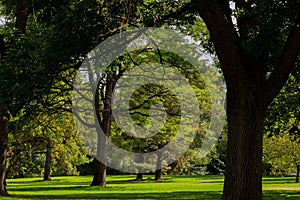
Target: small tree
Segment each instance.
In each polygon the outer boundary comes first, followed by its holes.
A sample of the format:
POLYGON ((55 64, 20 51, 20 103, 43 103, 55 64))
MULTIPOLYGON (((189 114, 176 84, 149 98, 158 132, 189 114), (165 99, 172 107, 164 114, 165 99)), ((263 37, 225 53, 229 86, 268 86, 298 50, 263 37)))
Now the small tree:
POLYGON ((300 139, 298 136, 295 140, 295 136, 291 136, 283 133, 282 135, 273 136, 269 138, 265 137, 264 140, 264 153, 263 160, 271 165, 272 174, 278 175, 282 175, 287 174, 291 172, 296 172, 296 182, 299 182, 300 164, 300 153, 299 155, 300 149, 300 139))

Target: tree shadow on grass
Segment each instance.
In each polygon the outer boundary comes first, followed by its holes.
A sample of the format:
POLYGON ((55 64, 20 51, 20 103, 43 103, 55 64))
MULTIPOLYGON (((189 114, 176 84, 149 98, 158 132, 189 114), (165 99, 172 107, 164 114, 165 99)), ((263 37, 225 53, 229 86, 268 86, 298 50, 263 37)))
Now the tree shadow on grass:
MULTIPOLYGON (((56 192, 63 191, 71 190, 73 191, 82 190, 80 191, 84 190, 88 191, 89 189, 94 187, 86 186, 50 186, 40 187, 36 187, 36 185, 30 185, 32 186, 21 187, 9 188, 9 192, 36 192, 41 193, 41 192, 58 191, 56 192)), ((111 187, 107 187, 108 190, 109 189, 111 189, 111 187)), ((105 187, 100 189, 106 189, 105 187)), ((122 187, 117 187, 120 188, 122 187)))
MULTIPOLYGON (((63 179, 52 179, 49 181, 38 180, 28 181, 19 181, 9 180, 8 185, 14 186, 15 185, 20 185, 20 184, 28 186, 36 186, 37 183, 41 185, 71 185, 69 184, 74 185, 82 186, 83 184, 85 185, 89 185, 92 181, 92 177, 90 181, 84 181, 86 182, 81 181, 77 181, 77 182, 73 180, 69 181, 65 179, 61 178, 63 179)), ((133 178, 131 176, 129 179, 119 180, 109 180, 108 179, 107 184, 115 184, 134 183, 150 183, 148 182, 155 183, 169 182, 173 182, 175 181, 168 177, 163 179, 162 181, 156 181, 152 178, 145 178, 142 180, 131 179, 133 178)))
POLYGON ((263 199, 270 200, 286 199, 291 200, 300 200, 300 191, 294 191, 288 190, 290 191, 282 190, 267 190, 263 192, 263 199))
MULTIPOLYGON (((119 191, 113 191, 114 189, 118 189, 121 187, 116 187, 100 188, 96 192, 94 189, 96 188, 84 186, 79 187, 75 186, 76 187, 71 187, 71 191, 74 191, 75 194, 59 194, 61 190, 70 190, 70 187, 45 188, 41 189, 42 188, 36 189, 38 190, 37 195, 11 195, 12 198, 25 200, 26 199, 82 199, 101 199, 105 200, 109 199, 113 200, 120 199, 126 200, 145 199, 157 200, 162 199, 181 199, 192 200, 197 199, 214 200, 221 199, 222 192, 218 191, 188 191, 166 192, 162 193, 158 192, 148 193, 123 193, 119 191), (47 191, 52 191, 57 190, 57 194, 47 194, 47 191), (83 192, 75 192, 77 189, 83 192), (99 193, 99 191, 103 191, 103 193, 99 193)), ((271 190, 267 190, 263 192, 263 199, 266 200, 300 200, 300 191, 271 190)), ((29 190, 33 192, 35 188, 27 188, 27 192, 29 190)), ((25 187, 22 191, 26 191, 25 187)), ((17 190, 20 191, 20 189, 17 190)))
POLYGON ((110 199, 118 199, 127 200, 146 199, 156 200, 165 199, 180 199, 193 200, 197 199, 214 200, 221 199, 221 193, 219 192, 206 191, 192 192, 187 191, 183 191, 181 192, 159 193, 135 193, 131 194, 127 193, 114 192, 99 194, 85 194, 63 195, 31 195, 13 196, 11 196, 15 198, 30 199, 102 199, 100 200, 105 199, 105 200, 110 199))
POLYGON ((264 178, 263 179, 263 183, 266 184, 282 184, 291 183, 295 183, 295 177, 279 177, 281 178, 277 177, 266 177, 264 178))

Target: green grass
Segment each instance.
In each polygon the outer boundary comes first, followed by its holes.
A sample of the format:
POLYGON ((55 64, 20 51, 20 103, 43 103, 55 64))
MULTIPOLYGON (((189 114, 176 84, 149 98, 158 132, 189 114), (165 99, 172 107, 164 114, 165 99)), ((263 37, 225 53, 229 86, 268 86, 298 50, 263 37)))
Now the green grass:
MULTIPOLYGON (((201 199, 210 200, 221 199, 223 183, 223 176, 164 176, 164 181, 160 182, 155 182, 151 180, 147 180, 140 182, 134 181, 135 176, 131 175, 124 175, 120 176, 107 176, 107 188, 95 187, 89 187, 90 182, 91 184, 92 176, 64 177, 53 177, 51 181, 47 182, 43 182, 40 178, 12 179, 7 180, 8 184, 8 190, 11 195, 11 198, 1 198, 1 200, 18 199, 103 199, 129 199, 131 200, 140 199, 201 199)), ((300 200, 300 184, 295 183, 293 177, 265 177, 263 183, 264 195, 264 199, 268 199, 272 200, 283 199, 300 200)), ((149 175, 143 178, 151 177, 149 175)))

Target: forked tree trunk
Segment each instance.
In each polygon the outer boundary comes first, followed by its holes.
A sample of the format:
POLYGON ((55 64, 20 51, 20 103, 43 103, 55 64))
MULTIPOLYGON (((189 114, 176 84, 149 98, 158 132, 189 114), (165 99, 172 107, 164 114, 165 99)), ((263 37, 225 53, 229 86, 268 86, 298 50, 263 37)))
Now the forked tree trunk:
POLYGON ((264 116, 265 110, 260 103, 261 97, 250 89, 244 86, 238 91, 233 92, 228 89, 227 98, 228 133, 228 139, 226 163, 225 179, 223 195, 223 200, 257 200, 262 198, 262 150, 263 132, 264 116))
MULTIPOLYGON (((266 77, 269 70, 270 54, 274 59, 272 52, 267 48, 259 52, 253 52, 243 46, 243 41, 249 40, 248 27, 253 21, 242 16, 237 18, 235 25, 233 22, 229 1, 211 0, 192 0, 192 2, 207 26, 212 41, 217 54, 227 87, 227 105, 228 135, 226 165, 224 189, 223 194, 223 200, 262 200, 262 151, 263 129, 264 117, 266 108, 278 94, 288 78, 290 73, 295 66, 295 63, 299 56, 300 46, 300 26, 291 27, 290 32, 280 53, 273 72, 266 77)), ((235 7, 251 12, 253 2, 235 1, 235 7)), ((254 40, 263 46, 269 46, 269 41, 259 37, 254 40)), ((262 31, 261 36, 269 35, 269 33, 262 31)))
POLYGON ((6 161, 8 146, 8 132, 7 127, 8 119, 5 115, 5 109, 3 108, 4 106, 0 104, 0 146, 0 196, 9 196, 7 191, 6 188, 6 161))
POLYGON ((297 165, 296 179, 297 184, 299 181, 300 165, 297 165))
POLYGON ((44 169, 44 179, 42 180, 47 181, 51 180, 50 174, 51 168, 51 147, 48 145, 47 144, 46 157, 44 169))
POLYGON ((100 111, 101 113, 100 104, 100 95, 98 89, 95 93, 95 119, 98 120, 99 124, 96 124, 98 136, 97 151, 97 155, 95 161, 96 166, 95 171, 96 169, 91 186, 99 186, 106 187, 106 170, 107 148, 107 140, 109 136, 111 125, 112 111, 111 104, 111 100, 113 92, 114 84, 113 80, 109 79, 108 79, 106 84, 105 97, 105 98, 103 102, 104 106, 102 113, 102 119, 101 121, 100 111), (106 137, 101 137, 101 132, 103 132, 106 137))

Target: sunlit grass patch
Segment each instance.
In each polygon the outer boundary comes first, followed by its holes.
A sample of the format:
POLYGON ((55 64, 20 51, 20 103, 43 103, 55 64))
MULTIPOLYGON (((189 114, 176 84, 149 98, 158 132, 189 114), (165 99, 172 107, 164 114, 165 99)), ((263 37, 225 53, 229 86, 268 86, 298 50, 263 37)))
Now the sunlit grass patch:
MULTIPOLYGON (((221 199, 224 177, 220 176, 164 176, 163 182, 157 182, 153 181, 153 176, 144 176, 144 181, 135 181, 135 175, 121 175, 119 176, 107 176, 107 188, 95 187, 89 187, 93 176, 75 176, 53 177, 51 181, 44 182, 39 178, 34 178, 12 179, 7 180, 9 193, 13 196, 10 198, 0 198, 3 199, 19 199, 23 200, 34 199, 126 199, 132 200, 137 199, 206 199, 210 200, 221 199)), ((264 199, 276 200, 279 199, 300 199, 300 184, 295 182, 294 177, 265 177, 263 180, 264 199)))

